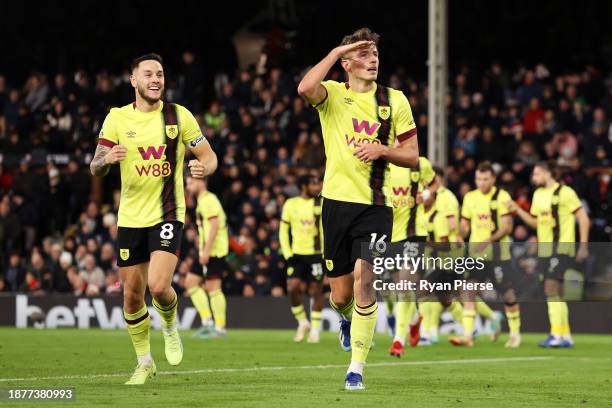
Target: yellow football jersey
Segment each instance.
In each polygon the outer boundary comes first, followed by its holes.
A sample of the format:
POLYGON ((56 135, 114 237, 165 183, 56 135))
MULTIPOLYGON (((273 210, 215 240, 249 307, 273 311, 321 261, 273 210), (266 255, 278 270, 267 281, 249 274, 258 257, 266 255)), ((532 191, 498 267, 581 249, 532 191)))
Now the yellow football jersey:
MULTIPOLYGON (((540 256, 551 256, 553 252, 552 245, 545 245, 553 242, 553 231, 556 221, 552 213, 553 195, 559 184, 555 183, 554 185, 548 188, 540 187, 534 193, 530 213, 537 218, 537 228, 538 252, 540 256)), ((574 244, 576 240, 575 231, 575 225, 576 221, 575 212, 581 208, 581 203, 575 191, 571 187, 563 185, 558 192, 558 201, 559 235, 557 249, 559 254, 563 254, 572 256, 576 253, 574 244)))
POLYGON ((321 254, 322 241, 321 226, 321 200, 316 198, 293 197, 287 200, 284 205, 282 210, 280 232, 280 243, 283 254, 287 259, 294 255, 308 255, 321 254))
MULTIPOLYGON (((481 243, 490 238, 495 228, 495 224, 492 218, 492 209, 497 209, 497 225, 501 226, 503 216, 510 213, 508 209, 504 203, 512 199, 505 190, 501 189, 500 190, 496 200, 492 201, 493 196, 497 190, 495 186, 485 195, 477 189, 469 192, 465 195, 462 206, 461 217, 470 220, 470 255, 473 257, 485 257, 485 260, 493 260, 493 249, 490 244, 484 251, 478 251, 473 243, 481 243)), ((506 235, 499 241, 501 250, 501 260, 510 260, 509 244, 511 241, 510 236, 506 235)))
POLYGON ((451 230, 449 225, 449 242, 457 242, 457 237, 459 236, 460 214, 460 209, 459 202, 453 192, 441 185, 436 192, 436 207, 441 214, 448 220, 448 217, 455 216, 456 228, 451 230))
MULTIPOLYGON (((432 183, 435 177, 435 173, 429 160, 424 157, 419 157, 419 169, 404 168, 391 164, 391 181, 393 212, 393 225, 392 242, 400 242, 408 237, 410 217, 411 211, 416 204, 416 194, 432 183), (412 191, 413 184, 416 188, 416 191, 412 191)), ((420 214, 419 209, 415 208, 416 214, 413 235, 422 236, 427 236, 426 222, 420 214)))
POLYGON ((168 135, 173 140, 166 140, 166 131, 162 113, 163 101, 157 110, 150 112, 139 111, 134 104, 112 109, 106 117, 99 135, 99 143, 108 147, 120 144, 127 148, 126 158, 120 162, 121 184, 121 195, 118 219, 118 226, 124 227, 141 228, 155 225, 163 221, 171 221, 176 220, 184 222, 185 206, 183 168, 185 145, 201 136, 202 132, 193 115, 184 106, 176 105, 178 117, 178 129, 169 129, 168 135))
POLYGON ((200 250, 204 248, 210 232, 210 219, 218 217, 219 226, 210 254, 211 257, 225 257, 228 253, 228 229, 226 215, 219 200, 216 195, 206 190, 197 197, 196 220, 198 228, 199 240, 199 246, 200 250))
POLYGON ((378 137, 381 126, 378 117, 391 117, 391 127, 386 146, 393 146, 396 139, 402 141, 416 135, 416 126, 408 100, 400 90, 389 89, 389 107, 378 106, 376 96, 377 87, 375 83, 371 91, 363 93, 355 92, 347 84, 334 81, 325 81, 321 84, 327 89, 327 97, 316 106, 320 116, 326 155, 326 167, 322 193, 323 197, 340 201, 367 204, 376 203, 375 197, 382 197, 385 204, 391 206, 391 191, 389 175, 390 171, 389 163, 383 163, 381 168, 375 167, 372 162, 364 163, 355 157, 354 153, 357 143, 381 143, 378 137))

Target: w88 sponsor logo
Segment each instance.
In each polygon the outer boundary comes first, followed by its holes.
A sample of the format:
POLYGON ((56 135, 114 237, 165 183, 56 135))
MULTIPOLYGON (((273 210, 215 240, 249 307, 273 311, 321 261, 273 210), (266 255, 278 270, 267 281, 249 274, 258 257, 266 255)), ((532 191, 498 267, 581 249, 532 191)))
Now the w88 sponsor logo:
POLYGON ((168 177, 171 173, 171 167, 169 162, 166 161, 162 163, 146 164, 143 163, 135 165, 135 169, 139 176, 168 177))

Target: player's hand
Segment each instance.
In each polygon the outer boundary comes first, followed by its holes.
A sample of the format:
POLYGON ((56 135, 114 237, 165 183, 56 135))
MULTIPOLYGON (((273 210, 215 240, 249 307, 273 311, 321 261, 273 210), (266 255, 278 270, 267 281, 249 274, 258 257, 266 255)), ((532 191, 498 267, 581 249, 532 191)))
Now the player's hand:
POLYGON ((362 40, 364 41, 359 41, 354 43, 336 47, 334 50, 334 52, 338 58, 344 57, 348 53, 355 50, 362 49, 366 49, 375 45, 373 41, 362 40))
POLYGON ((576 254, 576 259, 578 262, 582 262, 589 257, 589 253, 587 244, 581 243, 576 254))
POLYGON ((190 170, 191 175, 195 178, 203 178, 207 175, 206 170, 206 165, 198 160, 193 159, 189 161, 188 166, 190 170))
POLYGON ((486 250, 489 247, 490 243, 491 242, 482 242, 478 243, 472 244, 475 252, 482 252, 486 250))
POLYGON ((358 143, 356 148, 353 154, 360 160, 366 163, 372 161, 379 159, 384 153, 386 151, 387 147, 377 143, 358 143))
POLYGON ((104 158, 104 164, 114 164, 123 160, 124 160, 127 154, 127 149, 124 145, 117 145, 113 146, 104 158))
POLYGON ((518 208, 518 204, 516 202, 512 200, 509 200, 504 203, 508 210, 512 212, 516 212, 518 208))
POLYGON ((201 265, 207 265, 209 261, 210 256, 207 254, 202 253, 199 257, 199 261, 201 265))

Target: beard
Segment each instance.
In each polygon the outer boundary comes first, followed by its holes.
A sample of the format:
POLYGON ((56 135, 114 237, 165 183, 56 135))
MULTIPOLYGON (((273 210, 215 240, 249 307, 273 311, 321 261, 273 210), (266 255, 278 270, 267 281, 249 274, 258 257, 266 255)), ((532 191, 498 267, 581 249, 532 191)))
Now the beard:
POLYGON ((145 101, 151 105, 155 104, 156 103, 161 99, 161 95, 163 95, 164 87, 160 87, 160 97, 158 98, 151 97, 146 95, 147 88, 137 85, 136 89, 140 97, 145 100, 145 101))

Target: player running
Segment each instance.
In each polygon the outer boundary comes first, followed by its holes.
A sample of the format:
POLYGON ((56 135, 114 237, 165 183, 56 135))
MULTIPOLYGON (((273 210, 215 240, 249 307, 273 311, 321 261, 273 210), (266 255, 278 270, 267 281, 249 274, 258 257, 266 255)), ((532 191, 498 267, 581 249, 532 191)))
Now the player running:
MULTIPOLYGON (((513 223, 512 216, 505 203, 511 200, 510 195, 506 191, 495 186, 496 176, 493 168, 489 162, 483 162, 477 167, 475 181, 477 188, 467 193, 463 200, 461 216, 461 229, 464 236, 470 235, 469 255, 474 258, 483 258, 485 267, 481 270, 477 268, 467 271, 465 275, 468 281, 479 282, 492 281, 501 295, 505 304, 505 310, 510 332, 510 337, 505 346, 511 348, 519 347, 521 342, 520 331, 520 311, 512 285, 511 274, 510 250, 509 246, 513 223)), ((483 301, 476 302, 475 291, 468 291, 464 304, 463 319, 464 337, 453 337, 449 340, 454 346, 473 346, 473 330, 477 305, 485 306, 483 301)), ((499 332, 500 323, 497 315, 491 312, 488 317, 492 323, 493 339, 496 340, 499 332)))
POLYGON ((321 254, 321 184, 319 178, 308 174, 298 177, 298 185, 301 192, 300 196, 288 199, 283 206, 280 229, 280 241, 282 252, 287 264, 287 290, 291 305, 291 310, 298 323, 298 327, 293 340, 300 343, 309 332, 308 343, 318 343, 320 339, 321 313, 323 306, 322 282, 323 278, 323 262, 321 254), (310 318, 309 322, 302 302, 302 298, 306 290, 312 299, 310 318))
POLYGON ((144 384, 146 380, 156 374, 156 367, 150 352, 150 318, 145 302, 145 292, 147 285, 153 298, 153 305, 161 317, 166 358, 171 365, 179 365, 183 356, 183 349, 176 325, 178 296, 170 284, 176 267, 182 234, 185 210, 183 179, 183 166, 186 144, 196 157, 188 163, 193 178, 203 178, 216 170, 217 159, 194 117, 187 109, 179 105, 162 101, 165 80, 161 57, 156 54, 148 54, 133 60, 132 65, 131 84, 135 90, 135 101, 123 107, 111 109, 105 120, 99 135, 98 145, 90 167, 93 175, 102 176, 107 174, 111 165, 119 163, 121 176, 121 196, 118 219, 118 264, 124 292, 124 317, 139 363, 127 384, 144 384))
POLYGON ((588 257, 588 247, 590 220, 578 197, 573 189, 556 181, 554 177, 554 164, 546 162, 539 162, 534 167, 532 177, 533 184, 538 187, 534 193, 531 208, 528 213, 511 200, 507 204, 509 209, 516 212, 523 221, 532 228, 537 229, 538 252, 539 262, 538 269, 544 274, 544 291, 547 298, 549 319, 551 328, 549 337, 538 344, 542 347, 550 347, 557 348, 572 347, 574 343, 570 334, 569 315, 567 304, 563 299, 563 284, 565 271, 572 267, 575 261, 582 262, 588 257), (579 226, 580 244, 577 253, 575 247, 575 229, 576 219, 579 226))
POLYGON ((405 167, 415 166, 418 159, 416 127, 408 100, 401 91, 381 86, 376 83, 379 68, 378 35, 365 27, 343 38, 340 46, 335 48, 306 74, 298 86, 298 93, 318 110, 322 127, 327 161, 322 194, 324 198, 322 212, 324 239, 323 257, 331 288, 330 304, 342 317, 340 338, 342 349, 353 351, 345 382, 345 390, 363 389, 362 372, 372 342, 377 314, 376 295, 373 286, 372 258, 378 254, 362 251, 374 237, 375 241, 388 242, 392 232, 393 214, 391 206, 390 163, 405 167), (349 82, 324 81, 327 74, 339 58, 349 82), (401 144, 394 148, 396 138, 401 144))
POLYGON ((193 336, 202 338, 211 337, 222 337, 226 335, 226 301, 222 288, 222 280, 226 267, 225 258, 228 254, 228 228, 226 220, 226 215, 219 200, 216 195, 207 189, 207 180, 191 177, 187 177, 187 190, 197 198, 196 221, 198 227, 199 245, 199 263, 187 274, 185 285, 188 293, 201 318, 202 326, 193 336), (204 282, 205 290, 200 285, 204 282))

